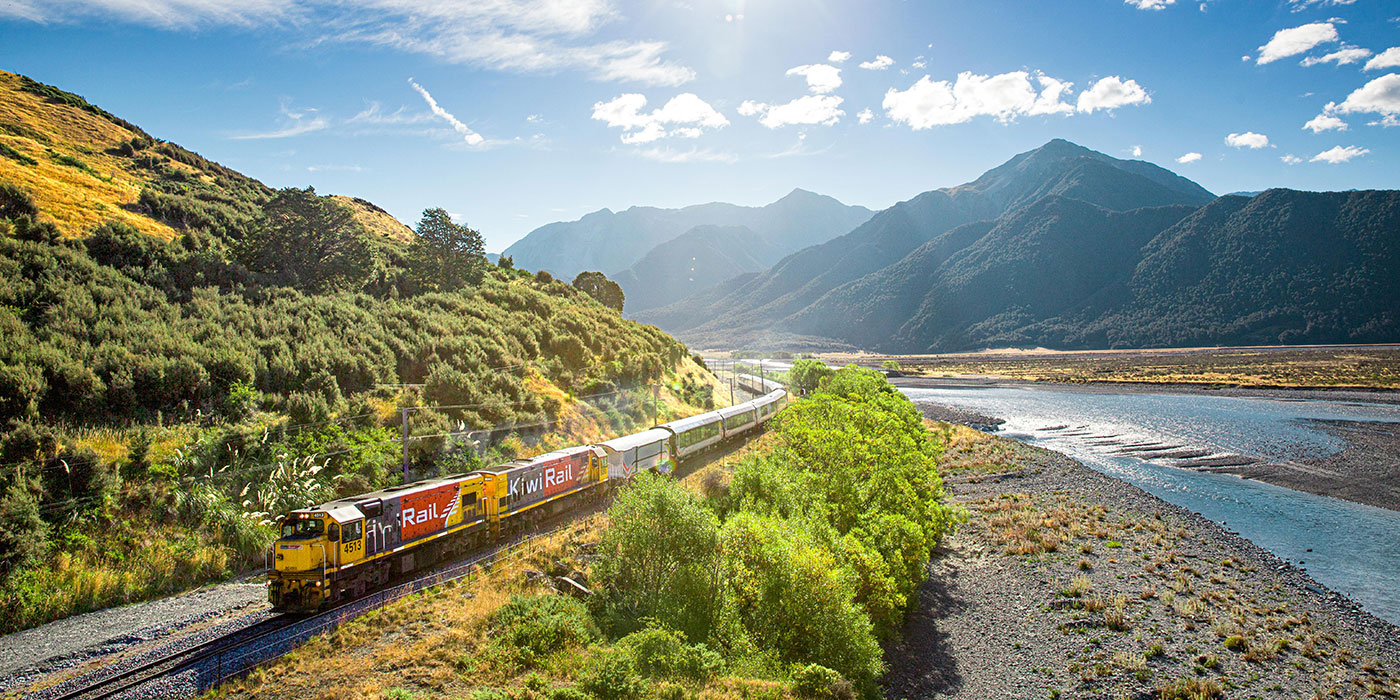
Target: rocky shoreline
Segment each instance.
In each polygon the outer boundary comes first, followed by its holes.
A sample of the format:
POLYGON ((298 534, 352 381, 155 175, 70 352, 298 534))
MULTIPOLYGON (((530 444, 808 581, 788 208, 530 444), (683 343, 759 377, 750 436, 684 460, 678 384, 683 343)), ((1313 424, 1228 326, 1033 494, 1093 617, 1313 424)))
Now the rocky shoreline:
POLYGON ((1220 697, 1300 698, 1315 697, 1391 697, 1400 692, 1400 630, 1317 583, 1307 573, 1223 527, 1055 452, 967 430, 955 440, 946 459, 945 483, 952 499, 968 510, 969 518, 938 552, 901 639, 887 648, 889 698, 1220 697))

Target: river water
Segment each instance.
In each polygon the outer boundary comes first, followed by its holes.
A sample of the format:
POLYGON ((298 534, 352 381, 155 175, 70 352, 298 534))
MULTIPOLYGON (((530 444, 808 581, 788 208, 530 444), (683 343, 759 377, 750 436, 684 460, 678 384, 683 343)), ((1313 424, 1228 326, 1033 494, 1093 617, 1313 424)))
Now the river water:
POLYGON ((1320 583, 1353 599, 1378 617, 1400 625, 1400 512, 1304 493, 1230 475, 1191 471, 1115 453, 1122 445, 1102 444, 1110 440, 1120 443, 1157 442, 1274 461, 1334 453, 1342 448, 1342 442, 1310 421, 1317 418, 1400 423, 1400 406, 1368 403, 1233 397, 1163 393, 1088 393, 1050 388, 989 387, 985 388, 901 388, 911 400, 959 407, 1006 420, 999 434, 1067 454, 1094 468, 1133 484, 1165 500, 1201 514, 1302 567, 1320 583))

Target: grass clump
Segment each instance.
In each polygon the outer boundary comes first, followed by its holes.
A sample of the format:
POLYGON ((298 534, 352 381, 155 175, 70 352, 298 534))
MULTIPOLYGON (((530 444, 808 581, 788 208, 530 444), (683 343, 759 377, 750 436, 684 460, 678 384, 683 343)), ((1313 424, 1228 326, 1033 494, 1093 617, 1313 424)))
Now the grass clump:
POLYGON ((1216 681, 1189 677, 1176 680, 1158 687, 1156 695, 1159 700, 1211 700, 1222 696, 1222 689, 1216 681))

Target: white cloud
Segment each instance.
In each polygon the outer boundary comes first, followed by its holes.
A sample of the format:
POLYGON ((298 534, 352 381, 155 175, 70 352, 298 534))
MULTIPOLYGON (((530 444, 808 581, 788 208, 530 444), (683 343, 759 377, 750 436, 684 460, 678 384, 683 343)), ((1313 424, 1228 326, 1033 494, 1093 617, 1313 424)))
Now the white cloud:
POLYGON ((1341 104, 1336 106, 1336 111, 1340 113, 1377 113, 1391 116, 1400 115, 1400 74, 1392 73, 1372 80, 1360 88, 1352 92, 1341 104))
POLYGON ((1261 65, 1291 56, 1303 53, 1321 44, 1338 41, 1338 34, 1332 22, 1317 22, 1277 31, 1268 43, 1259 47, 1260 54, 1256 62, 1261 65))
POLYGON ((430 93, 410 77, 407 81, 423 98, 433 113, 446 122, 457 132, 462 135, 467 144, 473 146, 479 145, 484 141, 483 137, 468 127, 447 110, 439 105, 430 93))
POLYGON ((1333 148, 1319 153, 1311 158, 1309 162, 1325 162, 1333 164, 1343 163, 1371 152, 1368 149, 1351 146, 1344 147, 1338 146, 1333 148))
POLYGON ((1290 153, 1291 154, 1286 154, 1279 159, 1283 162, 1288 165, 1295 165, 1303 162, 1302 159, 1290 153))
POLYGON ((873 112, 868 108, 866 108, 859 112, 858 112, 856 116, 860 124, 866 124, 873 120, 874 116, 873 112))
POLYGON ((349 125, 374 125, 379 126, 417 124, 433 121, 435 117, 431 112, 409 112, 406 107, 400 107, 393 112, 385 112, 378 101, 370 101, 365 109, 344 122, 349 125))
POLYGON ((840 76, 840 69, 830 65, 822 64, 812 64, 795 67, 787 71, 786 75, 799 75, 805 78, 810 90, 815 93, 822 94, 831 92, 842 85, 842 80, 840 76))
POLYGON ((668 148, 650 147, 635 151, 636 155, 647 159, 670 163, 704 162, 733 163, 738 160, 737 155, 727 152, 693 148, 687 151, 681 151, 668 148))
POLYGON ((1134 145, 1131 149, 1131 153, 1133 157, 1141 157, 1143 152, 1142 146, 1138 145, 1134 145))
POLYGON ((1329 130, 1334 130, 1344 131, 1348 129, 1348 124, 1334 114, 1336 107, 1335 103, 1328 103, 1325 107, 1322 113, 1312 119, 1304 124, 1303 128, 1318 133, 1329 130))
POLYGON ((835 125, 846 112, 838 108, 844 102, 842 97, 827 95, 807 95, 781 105, 770 105, 749 100, 742 103, 737 111, 744 116, 759 116, 760 124, 771 129, 789 125, 835 125))
POLYGON ((171 30, 185 30, 217 25, 245 27, 297 27, 312 32, 311 42, 361 42, 434 57, 442 61, 511 72, 580 71, 595 80, 617 80, 659 85, 679 85, 695 78, 694 70, 666 58, 667 42, 639 39, 597 40, 590 38, 603 26, 621 17, 612 0, 554 0, 447 2, 436 0, 133 0, 8 0, 0 4, 0 14, 40 22, 56 22, 87 18, 122 21, 171 30))
POLYGON ((878 55, 873 60, 860 63, 859 67, 863 69, 872 70, 885 70, 894 64, 894 60, 890 57, 885 55, 878 55))
POLYGON ((1164 9, 1168 6, 1174 4, 1177 0, 1125 0, 1125 3, 1133 6, 1141 10, 1160 10, 1164 9))
POLYGON ((1312 7, 1323 7, 1344 6, 1353 4, 1356 0, 1289 0, 1293 12, 1299 12, 1312 7))
POLYGON ((1400 46, 1396 46, 1385 50, 1368 61, 1364 68, 1367 71, 1387 68, 1400 67, 1400 46))
POLYGON ((1243 148, 1258 149, 1270 146, 1268 136, 1253 132, 1245 132, 1243 133, 1229 133, 1225 139, 1225 143, 1230 146, 1236 148, 1243 148))
POLYGON ((348 165, 327 164, 323 165, 310 165, 305 169, 309 172, 364 172, 364 167, 357 165, 348 165))
POLYGON ((1122 106, 1151 103, 1151 98, 1143 88, 1133 79, 1124 80, 1118 76, 1109 76, 1099 80, 1087 90, 1080 93, 1077 103, 1078 111, 1091 113, 1097 109, 1112 110, 1122 106))
POLYGON ((1202 154, 1195 152, 1189 152, 1176 159, 1176 162, 1183 164, 1193 163, 1202 159, 1202 154))
POLYGON ((683 93, 675 96, 660 108, 647 113, 641 111, 648 102, 642 94, 630 93, 621 95, 611 101, 595 103, 591 118, 622 129, 621 142, 632 144, 646 143, 667 137, 697 138, 706 128, 717 129, 729 125, 728 119, 699 97, 691 93, 683 93))
POLYGON ((963 123, 980 116, 992 116, 1005 123, 1023 115, 1071 113, 1074 108, 1061 99, 1073 84, 1042 75, 1034 76, 1042 89, 1037 91, 1030 76, 1025 70, 989 76, 965 72, 959 74, 956 82, 934 81, 926 75, 903 92, 892 88, 885 95, 882 106, 891 120, 907 124, 918 131, 936 126, 963 123))
POLYGON ((1349 46, 1345 46, 1337 51, 1318 57, 1306 57, 1299 64, 1307 67, 1327 63, 1334 63, 1338 65, 1346 65, 1359 62, 1371 56, 1372 52, 1368 49, 1349 46))
POLYGON ((288 138, 326 129, 331 125, 329 119, 319 114, 317 110, 313 108, 295 110, 290 107, 289 102, 284 100, 279 107, 279 111, 283 125, 279 128, 271 131, 236 135, 229 137, 238 140, 259 140, 288 138))
POLYGON ((850 59, 852 55, 850 52, 832 50, 827 59, 828 63, 842 63, 850 59))

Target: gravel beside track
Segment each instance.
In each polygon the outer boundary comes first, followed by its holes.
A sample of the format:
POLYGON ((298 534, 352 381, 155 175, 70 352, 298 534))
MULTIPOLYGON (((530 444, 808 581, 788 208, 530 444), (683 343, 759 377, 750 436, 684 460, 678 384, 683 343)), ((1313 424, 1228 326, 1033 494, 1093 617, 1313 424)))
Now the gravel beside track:
POLYGON ((87 613, 0 637, 0 694, 28 686, 47 676, 60 678, 89 667, 99 659, 151 653, 173 643, 193 645, 271 614, 262 574, 258 572, 227 583, 209 586, 181 595, 87 613))
POLYGON ((989 438, 1007 443, 1020 470, 1009 474, 951 474, 945 484, 954 501, 969 509, 969 518, 937 553, 900 639, 887 647, 887 698, 1157 698, 1167 683, 1214 683, 1224 698, 1373 697, 1400 692, 1400 630, 1318 584, 1307 573, 1224 528, 1055 452, 999 438, 989 438), (1001 517, 1019 503, 1048 534, 1057 511, 1084 528, 1051 551, 1013 555, 1001 517), (1105 617, 1119 595, 1124 616, 1120 630, 1105 617), (1065 594, 1076 576, 1086 576, 1091 588, 1077 596, 1065 594), (1225 637, 1237 633, 1249 646, 1226 648, 1225 637))

